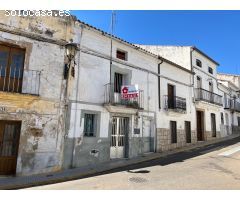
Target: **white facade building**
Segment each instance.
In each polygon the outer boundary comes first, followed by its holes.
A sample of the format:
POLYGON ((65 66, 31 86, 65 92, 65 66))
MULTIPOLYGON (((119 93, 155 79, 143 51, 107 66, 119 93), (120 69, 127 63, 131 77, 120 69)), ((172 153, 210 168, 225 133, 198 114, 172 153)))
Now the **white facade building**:
POLYGON ((191 70, 194 74, 192 77, 192 83, 191 81, 193 96, 193 101, 195 105, 196 112, 195 113, 196 125, 195 129, 197 134, 197 141, 210 140, 220 136, 220 123, 221 119, 220 112, 222 108, 223 104, 223 99, 219 90, 217 80, 217 69, 218 63, 197 48, 193 46, 161 46, 143 45, 139 45, 145 49, 161 56, 164 56, 168 59, 184 67, 189 70, 191 70))

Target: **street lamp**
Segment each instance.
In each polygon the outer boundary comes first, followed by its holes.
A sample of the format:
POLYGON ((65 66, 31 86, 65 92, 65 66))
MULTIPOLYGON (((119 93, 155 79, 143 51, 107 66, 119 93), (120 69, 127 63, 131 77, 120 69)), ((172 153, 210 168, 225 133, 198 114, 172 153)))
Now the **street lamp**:
POLYGON ((66 54, 69 61, 69 62, 73 61, 71 60, 74 59, 75 56, 77 51, 77 44, 75 43, 67 43, 65 46, 66 50, 66 54))
POLYGON ((73 78, 75 75, 75 61, 74 59, 76 55, 77 50, 77 46, 78 47, 76 43, 74 43, 70 42, 65 45, 66 50, 66 54, 68 61, 68 62, 69 63, 65 64, 65 67, 64 78, 67 79, 69 70, 71 69, 71 74, 73 78), (72 60, 74 60, 74 64, 72 67, 72 60))

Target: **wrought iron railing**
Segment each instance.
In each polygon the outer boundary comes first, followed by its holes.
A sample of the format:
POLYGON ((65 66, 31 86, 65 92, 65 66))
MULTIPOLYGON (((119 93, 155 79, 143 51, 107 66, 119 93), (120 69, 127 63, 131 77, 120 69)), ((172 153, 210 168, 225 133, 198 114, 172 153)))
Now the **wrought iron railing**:
POLYGON ((230 109, 232 111, 240 112, 240 100, 235 98, 236 99, 225 98, 224 108, 226 109, 230 109))
POLYGON ((105 86, 104 103, 107 104, 118 105, 122 105, 133 108, 139 109, 143 109, 144 107, 144 92, 143 90, 139 90, 139 94, 138 97, 129 99, 122 99, 121 97, 121 93, 114 92, 114 84, 106 84, 105 86))
POLYGON ((224 109, 231 109, 232 103, 232 99, 228 98, 224 98, 224 109))
POLYGON ((186 111, 187 107, 186 109, 186 99, 181 97, 175 96, 171 97, 171 96, 166 95, 165 94, 164 99, 165 110, 171 109, 171 110, 179 112, 183 112, 186 111))
POLYGON ((195 92, 194 90, 195 96, 195 100, 198 101, 203 101, 214 104, 221 106, 223 106, 223 103, 222 96, 219 95, 203 89, 201 88, 195 88, 195 92))
POLYGON ((32 70, 25 70, 14 68, 7 68, 7 69, 0 66, 0 91, 17 93, 30 94, 35 95, 39 95, 40 81, 40 76, 41 72, 40 71, 32 70))

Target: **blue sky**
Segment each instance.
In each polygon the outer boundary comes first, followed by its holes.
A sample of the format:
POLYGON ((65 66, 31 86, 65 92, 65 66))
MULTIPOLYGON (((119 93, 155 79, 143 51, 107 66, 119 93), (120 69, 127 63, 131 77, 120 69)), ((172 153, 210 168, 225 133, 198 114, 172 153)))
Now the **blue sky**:
MULTIPOLYGON (((116 11, 116 21, 114 34, 119 37, 132 43, 144 44, 175 45, 194 45, 220 63, 219 72, 233 73, 240 74, 240 63, 239 59, 240 55, 240 11, 116 11)), ((71 11, 71 14, 76 15, 81 20, 105 31, 110 32, 110 27, 111 15, 112 11, 71 11)))

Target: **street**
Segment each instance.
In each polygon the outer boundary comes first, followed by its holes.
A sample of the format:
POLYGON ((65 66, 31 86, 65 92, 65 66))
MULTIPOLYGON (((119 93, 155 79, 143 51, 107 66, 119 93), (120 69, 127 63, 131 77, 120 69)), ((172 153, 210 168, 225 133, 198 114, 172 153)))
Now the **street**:
POLYGON ((96 176, 78 180, 55 184, 29 188, 31 190, 66 190, 64 189, 73 190, 96 190, 103 189, 116 190, 120 189, 127 190, 132 190, 136 189, 140 190, 149 189, 206 189, 240 189, 240 139, 238 138, 233 141, 228 141, 222 145, 215 144, 202 148, 180 153, 156 160, 117 170, 96 176))

